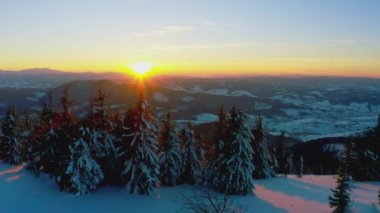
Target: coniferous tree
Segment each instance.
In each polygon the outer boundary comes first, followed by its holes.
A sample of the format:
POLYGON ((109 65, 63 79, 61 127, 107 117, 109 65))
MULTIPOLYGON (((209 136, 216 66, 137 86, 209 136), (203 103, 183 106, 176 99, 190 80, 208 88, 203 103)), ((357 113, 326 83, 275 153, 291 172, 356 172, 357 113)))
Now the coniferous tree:
POLYGON ((373 140, 371 140, 371 147, 370 147, 373 152, 373 156, 376 160, 374 163, 374 173, 378 175, 374 175, 374 178, 380 181, 380 114, 379 114, 376 128, 375 132, 375 136, 373 140))
POLYGON ((228 123, 228 137, 225 144, 224 152, 215 164, 216 172, 212 181, 213 187, 220 192, 228 194, 232 194, 245 195, 253 190, 254 186, 253 181, 253 174, 255 167, 252 160, 254 156, 254 153, 250 143, 253 137, 252 133, 247 126, 247 115, 234 107, 231 111, 228 123))
POLYGON ((100 87, 97 91, 96 96, 91 99, 90 112, 85 120, 84 125, 87 130, 86 135, 90 150, 93 157, 101 166, 103 170, 106 174, 110 173, 114 173, 115 162, 117 153, 115 143, 116 139, 112 132, 112 124, 109 118, 108 111, 106 107, 106 95, 100 87))
POLYGON ((216 164, 222 156, 224 152, 226 152, 225 148, 227 144, 226 145, 228 127, 227 116, 227 115, 224 109, 224 108, 223 104, 220 108, 218 115, 218 120, 215 125, 214 130, 212 144, 210 157, 208 159, 207 165, 203 175, 203 181, 202 181, 204 185, 212 185, 212 180, 216 174, 217 170, 216 164))
POLYGON ((285 171, 287 172, 284 174, 292 174, 294 173, 293 160, 293 153, 290 151, 289 151, 286 158, 285 171))
POLYGON ((214 135, 215 140, 214 145, 215 143, 214 152, 214 158, 218 158, 220 154, 222 154, 225 150, 224 151, 224 146, 225 142, 224 142, 227 138, 227 134, 228 126, 227 119, 228 119, 223 105, 222 105, 219 111, 218 116, 218 121, 216 124, 216 128, 214 135))
POLYGON ((351 164, 349 164, 350 171, 354 179, 358 181, 367 181, 380 180, 380 120, 380 115, 377 125, 372 132, 368 132, 374 134, 368 134, 355 137, 355 138, 351 137, 351 144, 352 153, 354 153, 355 158, 351 164))
POLYGON ((91 103, 91 110, 89 114, 89 125, 91 137, 90 138, 90 148, 93 155, 95 158, 100 159, 107 157, 110 157, 110 155, 115 153, 115 149, 114 140, 113 136, 110 133, 111 127, 111 123, 108 117, 108 111, 105 104, 106 96, 101 88, 99 88, 96 96, 92 98, 91 103))
POLYGON ((255 154, 253 158, 253 163, 256 167, 256 168, 253 174, 254 178, 261 179, 275 177, 275 172, 273 167, 272 166, 270 161, 272 158, 267 146, 266 135, 263 125, 263 118, 260 116, 258 116, 256 122, 255 126, 252 132, 254 137, 253 136, 252 144, 253 150, 255 154))
POLYGON ((375 135, 379 140, 380 136, 380 113, 378 116, 377 124, 375 128, 375 135))
POLYGON ((74 142, 69 145, 69 158, 67 166, 65 170, 65 175, 67 178, 67 183, 64 184, 64 190, 77 195, 87 194, 97 188, 98 184, 103 180, 104 176, 100 166, 98 164, 92 157, 88 144, 85 140, 86 135, 85 130, 81 126, 79 138, 74 142))
POLYGON ((350 181, 351 179, 349 174, 348 173, 348 166, 349 156, 350 158, 347 148, 344 154, 343 159, 343 160, 340 167, 338 171, 337 181, 337 185, 335 189, 332 189, 333 195, 329 196, 329 201, 330 207, 334 208, 333 212, 340 213, 345 213, 350 211, 350 203, 351 201, 349 193, 350 191, 350 181))
POLYGON ((21 144, 21 150, 20 150, 22 154, 22 161, 27 161, 27 157, 29 145, 29 139, 32 131, 33 131, 35 124, 34 126, 34 121, 30 113, 26 112, 28 113, 24 113, 19 116, 19 120, 20 138, 19 140, 21 144))
POLYGON ((59 116, 57 112, 55 112, 52 106, 52 96, 50 92, 48 94, 48 100, 43 103, 42 111, 40 115, 38 123, 35 129, 31 133, 28 143, 27 156, 27 167, 33 170, 35 175, 39 177, 40 170, 53 175, 57 168, 56 168, 59 163, 58 160, 58 153, 59 153, 57 128, 59 119, 59 116))
POLYGON ((195 184, 200 174, 200 164, 201 154, 199 149, 196 148, 200 148, 199 141, 197 141, 194 132, 192 125, 189 123, 188 127, 184 129, 182 129, 180 133, 182 158, 182 168, 180 180, 181 183, 195 184))
POLYGON ((126 130, 122 128, 124 128, 124 122, 122 122, 126 119, 118 112, 114 112, 116 113, 111 114, 109 119, 111 124, 109 133, 113 136, 115 149, 114 159, 111 158, 112 162, 107 161, 108 168, 104 170, 106 176, 105 179, 108 182, 119 184, 122 184, 121 176, 120 175, 122 171, 124 163, 125 158, 123 157, 125 152, 126 144, 125 144, 123 139, 123 135, 126 130))
POLYGON ((299 159, 298 168, 298 177, 302 177, 304 172, 304 162, 302 154, 299 159))
POLYGON ((2 132, 3 134, 1 138, 0 148, 1 156, 4 161, 4 162, 17 165, 21 163, 22 159, 21 147, 20 138, 20 130, 18 120, 18 114, 15 108, 16 107, 12 105, 8 109, 4 118, 2 122, 2 132))
POLYGON ((56 178, 57 184, 60 186, 61 190, 67 189, 70 182, 70 176, 66 172, 67 167, 69 163, 70 157, 70 152, 69 147, 78 137, 78 131, 79 129, 74 121, 73 116, 71 109, 73 101, 69 98, 68 89, 65 89, 62 97, 61 98, 62 112, 59 114, 57 132, 58 137, 57 140, 57 149, 58 153, 56 155, 55 159, 57 159, 58 163, 52 173, 56 178))
POLYGON ((123 137, 124 149, 125 152, 123 156, 124 160, 123 170, 121 174, 122 181, 126 185, 127 189, 130 193, 149 194, 156 186, 159 182, 159 164, 157 154, 157 144, 156 127, 154 123, 155 120, 146 100, 144 100, 143 94, 140 94, 136 102, 134 107, 129 110, 125 118, 125 124, 123 137))
POLYGON ((371 141, 360 141, 362 142, 353 143, 353 151, 352 151, 355 155, 357 159, 356 162, 354 160, 351 166, 354 165, 352 168, 353 176, 354 179, 358 181, 362 181, 377 180, 379 177, 379 171, 378 171, 380 159, 380 155, 378 155, 371 145, 371 141))
POLYGON ((281 174, 285 174, 286 161, 285 148, 285 133, 286 132, 282 131, 279 139, 279 143, 276 149, 276 156, 278 163, 278 169, 277 173, 281 174))
POLYGON ((360 170, 360 163, 358 160, 358 155, 356 147, 356 143, 353 142, 353 138, 351 135, 348 143, 347 143, 345 152, 347 155, 347 173, 352 177, 357 177, 361 171, 360 170))
POLYGON ((160 165, 160 179, 162 184, 166 186, 172 186, 176 185, 180 177, 181 173, 181 167, 182 163, 181 160, 181 156, 179 144, 180 141, 178 136, 175 131, 175 126, 172 122, 170 113, 168 113, 165 120, 163 122, 163 126, 160 134, 159 141, 160 146, 159 150, 159 156, 158 154, 160 165))
POLYGON ((268 147, 269 155, 270 159, 268 160, 270 164, 270 166, 273 170, 274 174, 275 177, 276 175, 276 171, 278 171, 279 165, 279 163, 277 159, 276 152, 276 148, 272 147, 268 147))

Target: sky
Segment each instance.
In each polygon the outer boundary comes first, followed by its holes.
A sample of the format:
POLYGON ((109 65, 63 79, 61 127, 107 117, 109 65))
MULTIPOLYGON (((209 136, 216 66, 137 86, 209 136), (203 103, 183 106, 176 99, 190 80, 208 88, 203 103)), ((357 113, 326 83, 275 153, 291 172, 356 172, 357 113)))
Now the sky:
POLYGON ((210 0, 57 0, 0 0, 0 70, 18 70, 30 68, 43 67, 68 71, 127 71, 133 62, 146 61, 154 64, 154 71, 159 74, 224 75, 257 74, 290 74, 313 75, 370 76, 380 77, 380 0, 210 0))

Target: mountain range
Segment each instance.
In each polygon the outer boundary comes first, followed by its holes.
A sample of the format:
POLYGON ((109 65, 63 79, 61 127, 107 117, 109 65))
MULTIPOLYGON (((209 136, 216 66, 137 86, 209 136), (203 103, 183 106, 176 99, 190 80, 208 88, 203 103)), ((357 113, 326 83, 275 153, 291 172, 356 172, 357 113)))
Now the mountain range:
MULTIPOLYGON (((158 118, 162 118, 167 112, 171 112, 179 124, 191 121, 195 124, 202 124, 216 121, 218 110, 222 104, 228 111, 234 104, 249 114, 249 121, 252 126, 256 116, 260 115, 264 116, 264 122, 268 132, 275 135, 283 130, 290 136, 302 141, 307 141, 320 138, 346 136, 364 131, 376 125, 377 117, 380 112, 380 79, 364 78, 289 76, 267 76, 208 78, 172 76, 158 77, 151 78, 147 83, 147 97, 158 118)), ((80 116, 87 112, 90 99, 100 87, 107 95, 110 109, 125 111, 132 102, 137 93, 137 85, 130 76, 120 73, 95 73, 91 72, 79 73, 72 73, 46 69, 31 69, 16 72, 12 71, 0 71, 0 115, 4 113, 9 104, 15 104, 19 111, 32 110, 38 110, 48 91, 52 92, 55 106, 59 107, 58 101, 64 89, 68 89, 70 95, 74 102, 75 112, 80 116)))

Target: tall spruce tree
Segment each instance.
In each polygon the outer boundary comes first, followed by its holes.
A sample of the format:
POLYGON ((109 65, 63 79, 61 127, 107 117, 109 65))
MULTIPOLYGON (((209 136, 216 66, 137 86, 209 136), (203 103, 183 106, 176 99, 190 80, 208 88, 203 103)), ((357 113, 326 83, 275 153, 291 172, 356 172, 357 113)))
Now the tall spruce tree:
POLYGON ((2 122, 2 132, 3 134, 1 138, 0 145, 1 158, 7 163, 17 165, 21 163, 22 159, 21 148, 21 144, 19 140, 21 136, 20 134, 20 130, 18 120, 18 114, 14 105, 13 105, 8 108, 8 109, 4 118, 2 122))
POLYGON ((98 88, 96 96, 92 98, 91 103, 91 109, 88 118, 88 126, 90 130, 90 148, 93 156, 100 160, 101 159, 108 158, 115 153, 114 136, 110 133, 111 129, 111 122, 108 116, 108 111, 106 107, 106 96, 102 89, 98 88))
POLYGON ((61 98, 61 102, 62 110, 59 115, 58 121, 56 121, 57 125, 58 125, 57 129, 57 133, 58 137, 57 140, 57 144, 58 148, 57 149, 58 153, 56 155, 55 159, 57 159, 58 163, 52 173, 56 178, 57 184, 60 186, 61 190, 67 189, 70 182, 70 176, 66 172, 70 157, 70 152, 69 147, 78 137, 79 132, 78 131, 79 129, 74 121, 72 111, 72 105, 73 101, 69 98, 68 89, 66 88, 63 93, 63 95, 61 98))
POLYGON ((109 117, 108 110, 106 106, 106 100, 107 96, 100 87, 99 87, 95 96, 91 99, 90 108, 90 112, 85 120, 84 125, 87 130, 87 134, 86 135, 90 150, 93 157, 101 166, 103 171, 105 171, 105 175, 115 172, 115 162, 117 153, 115 144, 116 140, 115 136, 112 133, 112 123, 109 117))
POLYGON ((338 213, 343 213, 350 212, 350 203, 351 201, 349 191, 350 193, 350 182, 351 178, 349 174, 348 173, 348 167, 349 155, 348 150, 347 148, 342 159, 341 165, 338 171, 337 181, 337 185, 335 189, 332 189, 333 194, 329 197, 329 201, 330 207, 334 208, 333 212, 338 213))
POLYGON ((253 174, 255 179, 263 179, 268 178, 275 177, 275 172, 273 166, 272 166, 270 161, 272 158, 267 146, 266 134, 263 125, 263 118, 259 115, 256 120, 256 123, 254 128, 252 131, 254 137, 253 138, 251 143, 252 143, 253 150, 255 154, 253 158, 253 163, 256 167, 256 168, 253 174))
POLYGON ((378 116, 377 124, 375 128, 375 135, 379 140, 380 136, 380 113, 378 116))
POLYGON ((58 161, 58 152, 59 154, 58 139, 57 128, 59 117, 58 113, 53 110, 52 103, 52 96, 49 91, 47 101, 43 102, 42 111, 40 114, 39 120, 36 127, 31 133, 29 140, 29 144, 27 152, 27 167, 33 170, 35 175, 39 177, 40 170, 53 175, 59 162, 58 161))
POLYGON ((346 148, 345 152, 348 156, 347 157, 347 173, 354 178, 358 176, 361 171, 360 170, 360 163, 358 160, 358 155, 357 151, 356 144, 353 140, 353 138, 351 135, 350 138, 347 144, 346 143, 346 148))
MULTIPOLYGON (((221 105, 218 115, 218 120, 215 125, 214 128, 212 141, 211 145, 211 149, 211 153, 208 159, 207 165, 204 171, 202 176, 203 176, 202 184, 207 185, 212 185, 212 181, 217 171, 217 169, 216 165, 219 161, 225 151, 227 137, 228 126, 228 122, 227 120, 228 118, 223 105, 221 105)), ((206 154, 207 156, 207 151, 206 154)))
POLYGON ((224 151, 224 146, 225 142, 224 142, 227 138, 228 123, 227 119, 228 119, 223 104, 220 108, 218 115, 218 121, 215 126, 214 141, 215 139, 214 146, 215 144, 214 151, 214 159, 219 158, 219 155, 223 153, 225 150, 224 151))
POLYGON ((254 156, 254 152, 250 143, 253 138, 253 136, 247 125, 247 115, 234 107, 231 111, 228 123, 228 136, 224 145, 223 153, 215 164, 215 173, 212 182, 213 187, 220 192, 228 194, 246 195, 252 191, 254 187, 253 180, 253 174, 255 167, 252 160, 254 156))
POLYGON ((200 172, 200 167, 201 153, 199 141, 195 137, 193 128, 191 123, 189 123, 187 128, 182 129, 180 133, 181 145, 182 164, 182 168, 180 180, 181 183, 195 184, 199 178, 200 172))
POLYGON ((289 150, 289 152, 287 154, 285 168, 286 173, 284 174, 294 174, 293 158, 293 154, 291 150, 289 150))
POLYGON ((378 155, 376 152, 373 146, 373 141, 367 140, 369 141, 362 141, 354 143, 353 150, 352 152, 355 153, 356 158, 357 156, 357 161, 352 163, 351 166, 354 165, 354 167, 352 167, 353 171, 353 178, 358 181, 363 181, 378 180, 380 171, 379 173, 380 152, 378 155))
POLYGON ((298 166, 298 170, 297 175, 298 177, 302 177, 304 172, 304 162, 302 154, 299 159, 298 166))
POLYGON ((276 156, 278 163, 278 168, 277 173, 281 174, 285 174, 286 161, 285 138, 285 133, 286 132, 282 131, 279 138, 279 143, 276 149, 276 156))
POLYGON ((21 144, 22 161, 27 161, 28 150, 29 146, 29 139, 34 128, 35 127, 34 120, 32 117, 31 113, 27 112, 20 114, 19 119, 20 138, 19 140, 21 144))
POLYGON ((126 186, 129 193, 150 194, 159 182, 159 164, 157 154, 157 131, 154 123, 155 119, 149 106, 142 93, 138 97, 134 107, 129 110, 128 111, 125 118, 123 141, 125 147, 124 150, 125 152, 123 156, 124 162, 123 170, 121 174, 122 181, 126 186))
POLYGON ((168 113, 165 120, 163 120, 162 127, 159 138, 160 150, 158 155, 160 164, 160 179, 162 184, 166 186, 172 186, 176 185, 180 177, 181 173, 181 167, 182 163, 181 160, 181 156, 179 144, 180 140, 178 136, 175 131, 175 126, 172 122, 170 113, 168 113))
POLYGON ((91 154, 90 149, 87 142, 85 141, 86 135, 85 129, 82 126, 80 129, 80 134, 74 143, 69 144, 69 158, 67 166, 65 170, 65 175, 67 178, 67 183, 64 184, 64 190, 74 194, 79 195, 86 194, 96 189, 98 185, 102 181, 104 177, 103 172, 97 162, 92 158, 91 154))

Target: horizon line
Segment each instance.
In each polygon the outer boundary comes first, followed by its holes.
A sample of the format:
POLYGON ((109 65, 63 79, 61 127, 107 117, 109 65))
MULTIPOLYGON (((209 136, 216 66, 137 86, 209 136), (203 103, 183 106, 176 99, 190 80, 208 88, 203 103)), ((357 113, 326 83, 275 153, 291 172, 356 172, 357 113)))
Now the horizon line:
MULTIPOLYGON (((149 74, 150 78, 165 77, 172 77, 195 78, 233 78, 256 77, 292 77, 311 78, 315 77, 326 78, 354 78, 358 79, 362 78, 373 79, 380 79, 380 74, 375 76, 367 75, 348 75, 330 74, 332 75, 325 74, 299 73, 294 72, 290 73, 283 72, 275 73, 267 74, 269 73, 255 71, 249 72, 235 71, 235 74, 226 74, 226 71, 220 72, 218 75, 218 71, 202 71, 207 73, 205 74, 191 74, 187 72, 185 73, 166 73, 160 74, 152 72, 153 73, 149 74), (207 72, 212 72, 208 75, 207 72)), ((45 67, 34 67, 32 68, 28 68, 17 70, 8 70, 0 68, 0 72, 25 72, 42 71, 54 73, 54 72, 76 74, 117 74, 124 75, 127 77, 131 77, 134 75, 129 72, 125 71, 111 71, 77 70, 64 70, 56 69, 45 67)), ((196 72, 201 72, 200 70, 196 72)))

